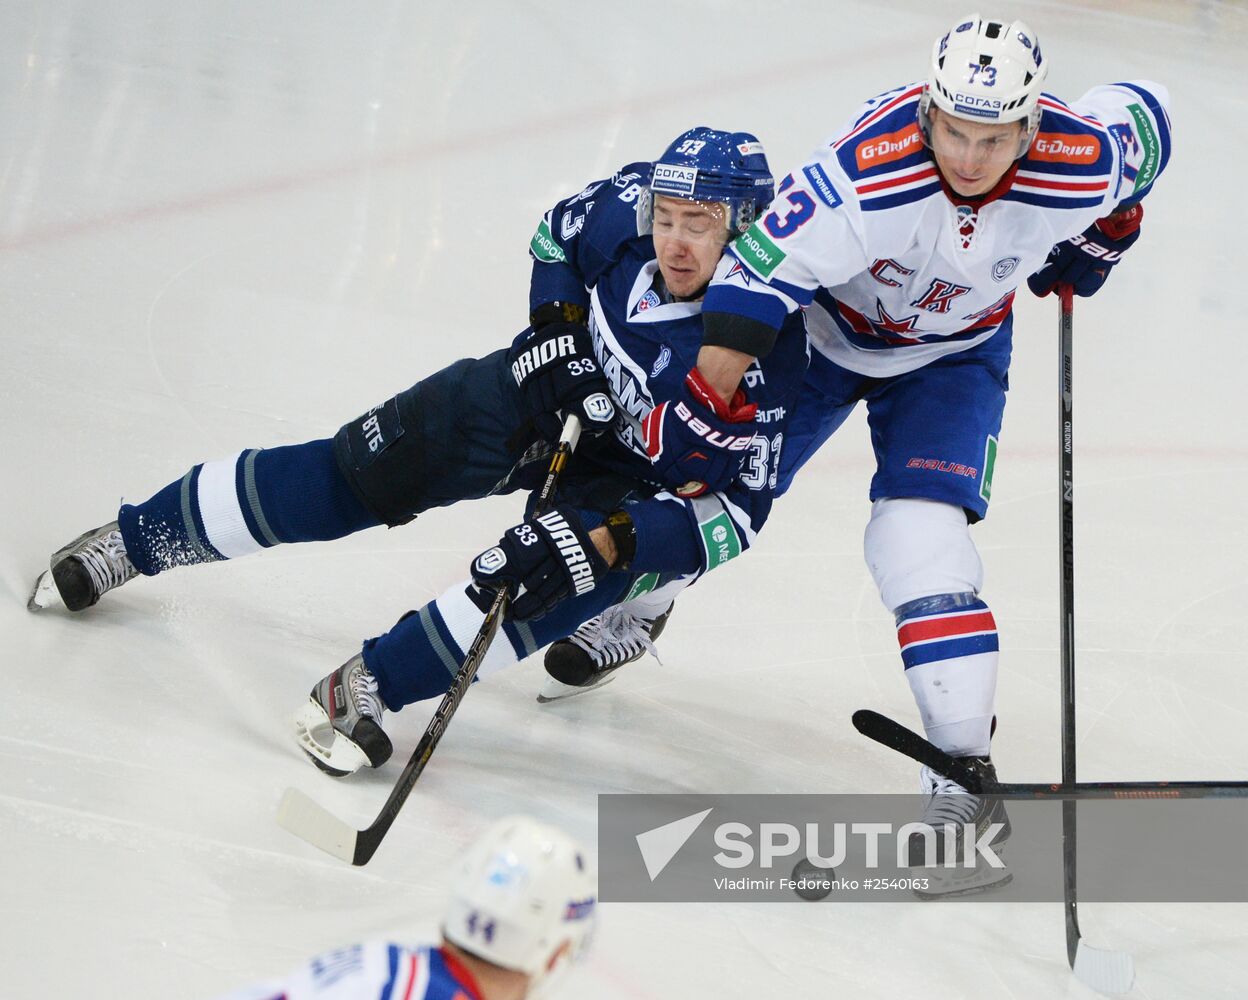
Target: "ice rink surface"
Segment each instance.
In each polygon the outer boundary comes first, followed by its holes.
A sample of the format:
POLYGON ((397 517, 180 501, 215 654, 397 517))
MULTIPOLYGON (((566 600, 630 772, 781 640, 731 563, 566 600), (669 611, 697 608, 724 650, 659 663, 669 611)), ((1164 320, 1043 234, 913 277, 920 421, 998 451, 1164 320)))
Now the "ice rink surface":
MULTIPOLYGON (((852 731, 851 711, 870 706, 917 726, 890 624, 860 557, 872 453, 858 414, 808 467, 751 554, 682 597, 655 661, 639 662, 603 693, 539 707, 537 658, 474 688, 377 859, 354 871, 289 836, 273 822, 280 791, 293 784, 360 825, 372 818, 424 727, 429 703, 392 718, 396 760, 380 772, 335 784, 305 763, 290 740, 289 716, 315 680, 454 580, 519 512, 514 496, 431 513, 408 526, 138 581, 81 617, 25 612, 26 591, 52 550, 209 458, 317 437, 455 358, 492 351, 526 324, 529 236, 550 204, 698 124, 757 132, 780 176, 835 130, 864 98, 923 75, 931 42, 967 5, 917 2, 351 3, 6 2, 1 5, 0 336, 0 625, 6 671, 0 708, 0 997, 201 998, 291 967, 324 948, 380 936, 421 942, 434 935, 448 864, 493 817, 528 811, 594 841, 597 792, 910 792, 917 768, 852 731)), ((1246 149, 1246 8, 1233 2, 1095 2, 984 9, 1029 20, 1052 64, 1048 90, 1071 100, 1096 83, 1150 77, 1171 88, 1176 151, 1148 204, 1142 238, 1097 298, 1078 301, 1075 315, 1079 748, 1082 780, 1248 778, 1248 680, 1243 632, 1248 345, 1239 312, 1248 212, 1235 180, 1246 149)), ((1072 998, 1092 996, 1066 969, 1061 905, 605 905, 592 959, 566 995, 601 998, 1072 998)), ((1014 366, 990 517, 976 529, 1003 648, 994 757, 1005 780, 1057 780, 1060 768, 1056 524, 1056 303, 1022 293, 1017 308, 1014 366)), ((1244 997, 1248 978, 1248 905, 1100 905, 1080 908, 1088 941, 1136 955, 1138 999, 1244 997)))

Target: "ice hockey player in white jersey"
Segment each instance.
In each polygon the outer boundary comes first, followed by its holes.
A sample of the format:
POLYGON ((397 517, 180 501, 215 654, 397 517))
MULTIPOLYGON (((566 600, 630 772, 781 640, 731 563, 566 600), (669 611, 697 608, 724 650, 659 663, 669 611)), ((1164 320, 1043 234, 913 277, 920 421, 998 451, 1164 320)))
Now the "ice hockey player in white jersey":
MULTIPOLYGON (((1139 234, 1143 200, 1168 162, 1172 142, 1165 88, 1145 81, 1098 86, 1070 105, 1042 91, 1049 63, 1027 25, 971 15, 958 21, 934 45, 926 81, 895 88, 869 101, 852 120, 781 183, 771 209, 732 244, 706 295, 700 371, 720 394, 737 383, 745 364, 783 340, 782 320, 803 310, 813 353, 802 395, 786 433, 777 495, 860 401, 865 401, 877 463, 864 553, 886 608, 895 616, 902 663, 930 741, 989 775, 999 638, 992 613, 981 597, 984 569, 968 528, 987 514, 1007 384, 1014 297, 1023 279, 1042 297, 1062 283, 1083 297, 1097 292, 1139 234)), ((923 770, 929 815, 937 822, 1000 819, 1000 813, 937 774, 923 770)))
POLYGON ((596 919, 597 878, 591 859, 577 842, 558 829, 525 816, 512 816, 494 823, 457 865, 451 897, 443 918, 441 946, 414 947, 385 942, 359 944, 314 957, 293 974, 233 991, 219 1000, 511 1000, 553 996, 570 967, 584 958, 596 919))

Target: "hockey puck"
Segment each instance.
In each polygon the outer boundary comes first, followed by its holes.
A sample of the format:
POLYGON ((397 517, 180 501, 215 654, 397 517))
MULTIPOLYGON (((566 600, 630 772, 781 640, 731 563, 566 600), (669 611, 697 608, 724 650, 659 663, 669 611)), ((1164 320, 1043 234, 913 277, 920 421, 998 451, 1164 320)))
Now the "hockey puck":
POLYGON ((802 858, 795 866, 792 872, 795 893, 804 900, 817 901, 826 898, 832 890, 832 883, 837 877, 834 868, 824 868, 816 865, 806 858, 802 858))

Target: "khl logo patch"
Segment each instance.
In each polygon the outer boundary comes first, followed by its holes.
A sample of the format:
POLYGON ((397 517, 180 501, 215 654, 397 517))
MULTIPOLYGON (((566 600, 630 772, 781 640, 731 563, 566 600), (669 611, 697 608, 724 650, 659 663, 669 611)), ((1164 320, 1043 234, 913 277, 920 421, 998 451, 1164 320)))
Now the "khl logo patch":
POLYGON ((992 271, 992 276, 995 281, 1002 281, 1015 271, 1020 262, 1020 258, 1015 256, 1000 259, 994 265, 992 271))

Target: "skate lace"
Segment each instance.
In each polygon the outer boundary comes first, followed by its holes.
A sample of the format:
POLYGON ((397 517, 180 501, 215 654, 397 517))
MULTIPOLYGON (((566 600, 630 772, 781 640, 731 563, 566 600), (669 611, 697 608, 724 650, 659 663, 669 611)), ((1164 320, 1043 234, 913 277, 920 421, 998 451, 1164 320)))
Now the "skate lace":
POLYGON ((97 594, 101 594, 128 581, 137 575, 137 571, 129 559, 119 530, 115 529, 90 541, 75 555, 87 570, 97 594))
POLYGON ((368 669, 361 664, 351 671, 349 682, 352 698, 356 708, 360 715, 369 717, 380 723, 383 716, 384 708, 379 694, 377 681, 368 669))
POLYGON ((969 792, 958 783, 924 766, 920 778, 922 790, 929 797, 924 809, 922 820, 925 824, 938 828, 946 824, 962 825, 971 821, 979 808, 980 798, 969 792))
POLYGON ((650 637, 651 620, 638 617, 619 605, 607 609, 599 616, 578 628, 572 640, 590 653, 597 666, 601 667, 624 661, 644 650, 661 662, 657 650, 650 637))

